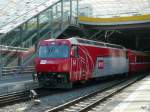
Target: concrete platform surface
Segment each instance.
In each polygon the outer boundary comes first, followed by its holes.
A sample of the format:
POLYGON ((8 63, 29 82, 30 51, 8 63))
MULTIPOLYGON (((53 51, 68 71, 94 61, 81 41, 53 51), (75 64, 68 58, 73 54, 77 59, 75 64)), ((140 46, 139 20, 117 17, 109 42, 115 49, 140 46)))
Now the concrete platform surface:
POLYGON ((19 76, 16 76, 12 77, 14 76, 9 76, 6 78, 1 79, 0 82, 0 95, 7 94, 14 92, 23 91, 33 89, 38 87, 39 86, 37 81, 33 81, 32 79, 32 75, 28 74, 28 75, 21 76, 17 77, 19 76))
POLYGON ((143 79, 144 80, 139 81, 136 83, 127 88, 120 93, 116 95, 112 98, 111 98, 107 101, 102 104, 101 104, 96 107, 91 111, 89 112, 150 112, 150 75, 149 75, 143 79))

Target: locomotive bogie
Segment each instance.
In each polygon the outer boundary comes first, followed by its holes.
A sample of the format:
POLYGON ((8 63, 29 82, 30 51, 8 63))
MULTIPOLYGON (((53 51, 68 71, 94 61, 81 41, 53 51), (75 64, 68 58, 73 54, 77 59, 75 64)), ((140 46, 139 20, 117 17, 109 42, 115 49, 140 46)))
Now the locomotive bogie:
POLYGON ((39 85, 43 87, 52 88, 57 88, 64 87, 61 85, 68 85, 72 82, 69 81, 69 74, 67 73, 38 73, 37 76, 38 82, 39 80, 39 85))

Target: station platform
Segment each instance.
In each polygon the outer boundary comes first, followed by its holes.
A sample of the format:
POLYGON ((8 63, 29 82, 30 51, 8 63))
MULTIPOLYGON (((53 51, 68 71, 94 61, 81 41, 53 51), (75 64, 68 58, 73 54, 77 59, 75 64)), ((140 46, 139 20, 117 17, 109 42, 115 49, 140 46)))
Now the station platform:
POLYGON ((150 74, 142 80, 137 82, 137 83, 134 84, 124 90, 120 93, 116 95, 112 98, 102 104, 98 106, 94 109, 93 108, 92 112, 96 111, 94 112, 150 112, 150 74))
POLYGON ((9 94, 15 92, 23 91, 37 88, 39 86, 37 81, 33 81, 32 76, 31 74, 25 74, 27 75, 19 76, 8 76, 0 80, 0 95, 7 94, 9 94))

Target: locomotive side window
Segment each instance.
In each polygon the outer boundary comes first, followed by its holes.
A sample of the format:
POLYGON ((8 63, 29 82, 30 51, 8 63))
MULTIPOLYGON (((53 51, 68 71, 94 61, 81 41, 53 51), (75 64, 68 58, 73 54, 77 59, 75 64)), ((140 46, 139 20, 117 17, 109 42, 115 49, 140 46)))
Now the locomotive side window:
POLYGON ((74 57, 77 58, 78 58, 78 47, 74 45, 73 44, 72 49, 74 53, 74 57))

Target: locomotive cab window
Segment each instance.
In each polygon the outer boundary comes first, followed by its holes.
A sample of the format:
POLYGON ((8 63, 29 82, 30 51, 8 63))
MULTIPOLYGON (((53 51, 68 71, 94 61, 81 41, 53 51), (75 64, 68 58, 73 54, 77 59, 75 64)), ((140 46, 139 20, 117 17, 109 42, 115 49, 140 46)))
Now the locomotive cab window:
POLYGON ((71 55, 76 58, 78 58, 78 47, 74 45, 73 45, 71 49, 71 55))
POLYGON ((41 58, 67 58, 69 55, 69 49, 68 45, 62 44, 52 44, 48 45, 42 45, 39 47, 38 56, 41 58))

